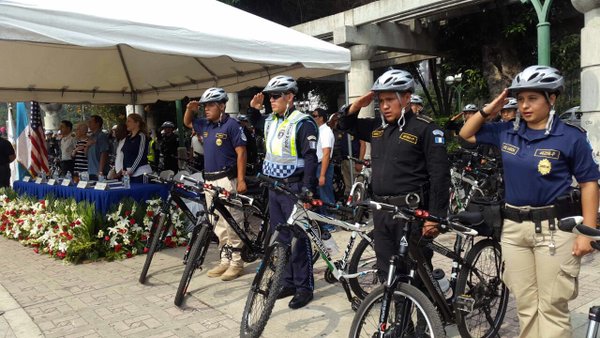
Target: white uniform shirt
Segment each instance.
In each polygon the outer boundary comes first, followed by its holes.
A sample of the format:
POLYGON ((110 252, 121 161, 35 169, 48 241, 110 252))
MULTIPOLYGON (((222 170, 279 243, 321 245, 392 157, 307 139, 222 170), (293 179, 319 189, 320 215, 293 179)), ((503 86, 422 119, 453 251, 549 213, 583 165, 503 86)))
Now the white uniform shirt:
POLYGON ((204 155, 204 151, 203 146, 198 138, 197 134, 192 137, 191 144, 192 148, 194 153, 197 153, 201 155, 204 155))
POLYGON ((60 143, 61 151, 61 159, 62 161, 73 160, 73 154, 72 154, 77 142, 75 138, 71 135, 67 135, 63 137, 62 138, 60 143))
POLYGON ((332 157, 335 139, 333 132, 328 125, 324 123, 324 124, 319 127, 319 134, 317 146, 317 155, 319 164, 322 160, 323 156, 323 148, 330 148, 331 152, 330 153, 330 158, 332 157))

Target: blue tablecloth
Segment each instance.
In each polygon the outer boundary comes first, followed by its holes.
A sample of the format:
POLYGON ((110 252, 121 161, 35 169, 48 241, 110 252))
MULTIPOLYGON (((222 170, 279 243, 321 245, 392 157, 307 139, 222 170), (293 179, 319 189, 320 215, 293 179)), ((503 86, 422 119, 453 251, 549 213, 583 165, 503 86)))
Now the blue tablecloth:
POLYGON ((126 189, 122 188, 103 191, 91 188, 83 189, 72 186, 67 187, 58 185, 37 184, 30 182, 15 181, 12 188, 19 193, 29 195, 41 199, 50 194, 58 198, 73 198, 77 201, 88 201, 95 204, 96 212, 100 212, 105 216, 112 206, 117 204, 123 199, 129 197, 138 202, 142 202, 149 199, 157 197, 164 199, 168 198, 169 189, 167 185, 161 184, 141 184, 131 183, 131 189, 126 189))

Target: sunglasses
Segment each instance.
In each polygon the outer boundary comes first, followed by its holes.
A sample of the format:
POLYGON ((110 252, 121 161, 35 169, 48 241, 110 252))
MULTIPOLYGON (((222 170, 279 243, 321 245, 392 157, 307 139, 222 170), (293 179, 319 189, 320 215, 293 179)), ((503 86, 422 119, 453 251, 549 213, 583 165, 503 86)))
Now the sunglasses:
POLYGON ((277 100, 283 96, 284 95, 286 94, 282 93, 271 93, 270 96, 273 100, 277 100))

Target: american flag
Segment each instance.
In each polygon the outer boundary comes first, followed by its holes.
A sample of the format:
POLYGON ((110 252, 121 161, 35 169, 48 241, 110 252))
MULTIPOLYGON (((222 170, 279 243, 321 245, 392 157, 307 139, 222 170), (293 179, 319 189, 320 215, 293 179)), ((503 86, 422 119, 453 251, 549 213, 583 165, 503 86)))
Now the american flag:
POLYGON ((48 156, 48 151, 46 145, 44 130, 42 124, 39 104, 35 101, 31 101, 31 116, 30 123, 29 138, 31 145, 31 158, 29 170, 35 177, 43 171, 47 173, 49 172, 48 156))

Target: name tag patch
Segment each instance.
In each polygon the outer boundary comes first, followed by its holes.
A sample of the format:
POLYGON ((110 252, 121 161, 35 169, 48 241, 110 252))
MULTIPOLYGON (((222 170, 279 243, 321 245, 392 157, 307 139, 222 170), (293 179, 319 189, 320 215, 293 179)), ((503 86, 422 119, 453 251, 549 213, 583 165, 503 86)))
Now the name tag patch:
POLYGON ((383 136, 383 130, 374 130, 372 133, 372 138, 378 138, 383 136))
POLYGON ((404 132, 400 134, 399 138, 412 144, 417 144, 418 138, 418 137, 414 135, 409 133, 404 132))
POLYGON ((534 156, 538 157, 547 158, 558 160, 560 155, 560 151, 552 149, 536 149, 534 155, 534 156))
POLYGON ((504 152, 514 155, 519 151, 519 147, 517 147, 513 145, 507 143, 503 143, 501 149, 504 152))

